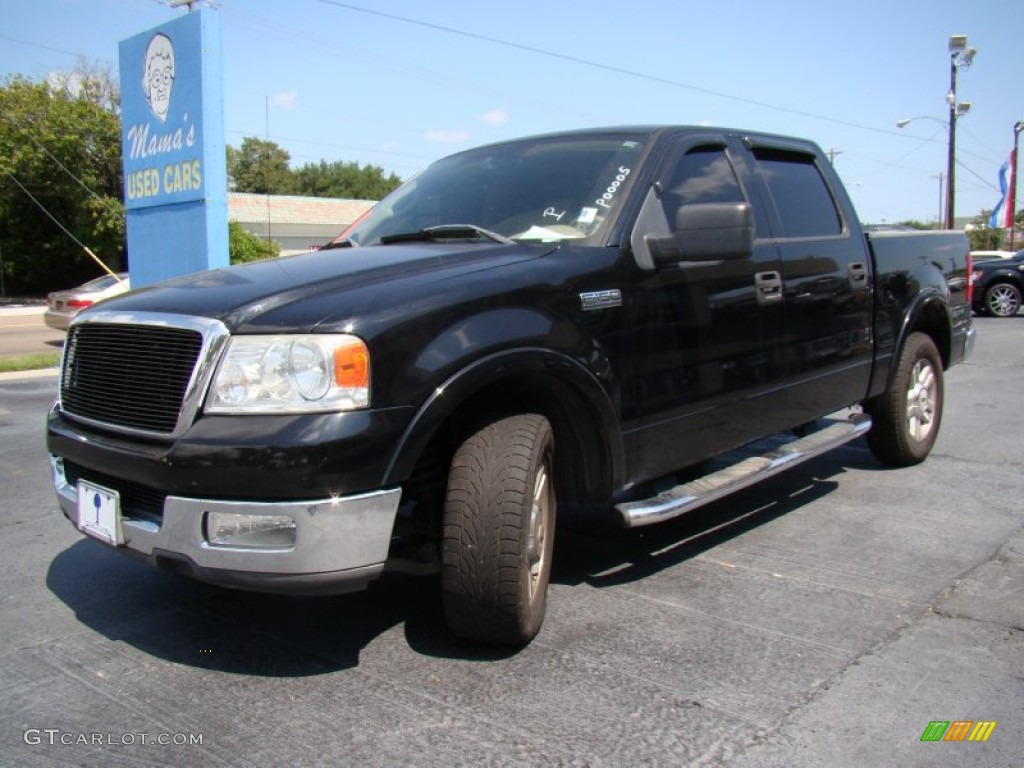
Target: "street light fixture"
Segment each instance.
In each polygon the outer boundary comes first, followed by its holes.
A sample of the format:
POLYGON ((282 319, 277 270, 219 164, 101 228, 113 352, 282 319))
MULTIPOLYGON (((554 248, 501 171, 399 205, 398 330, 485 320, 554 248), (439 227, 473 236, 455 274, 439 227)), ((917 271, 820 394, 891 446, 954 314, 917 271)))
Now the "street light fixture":
POLYGON ((969 68, 978 50, 967 46, 967 35, 954 35, 949 38, 950 68, 950 89, 947 95, 947 102, 949 106, 949 121, 948 125, 949 135, 947 164, 946 229, 954 228, 955 197, 955 148, 957 119, 966 113, 970 108, 970 102, 957 103, 956 85, 957 71, 960 67, 969 68))
POLYGON ((926 116, 900 119, 896 127, 903 128, 914 120, 926 119, 941 123, 948 129, 948 144, 947 161, 945 227, 951 230, 954 226, 955 198, 955 160, 956 124, 958 119, 968 113, 972 103, 968 101, 957 102, 956 89, 957 69, 970 67, 978 50, 967 46, 967 35, 954 35, 949 38, 950 68, 950 88, 946 98, 949 108, 948 125, 937 118, 926 116))

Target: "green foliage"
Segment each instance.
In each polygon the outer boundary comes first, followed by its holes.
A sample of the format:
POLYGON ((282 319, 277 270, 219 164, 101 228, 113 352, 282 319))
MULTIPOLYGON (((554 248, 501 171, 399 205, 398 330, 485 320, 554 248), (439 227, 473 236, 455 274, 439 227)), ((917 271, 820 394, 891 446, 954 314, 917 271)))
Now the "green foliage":
POLYGON ((228 146, 227 151, 227 170, 230 187, 233 191, 262 194, 292 194, 292 173, 289 166, 290 156, 288 152, 272 141, 249 137, 245 137, 239 149, 228 146))
POLYGON ((229 242, 230 264, 238 264, 262 260, 278 256, 280 252, 280 244, 275 241, 264 240, 249 232, 239 222, 229 222, 229 242))
POLYGON ((361 166, 357 163, 337 161, 330 163, 321 160, 318 164, 306 164, 294 171, 294 194, 308 196, 368 200, 380 200, 400 184, 401 180, 393 173, 386 177, 382 168, 371 165, 361 166))
POLYGON ((899 223, 898 226, 907 227, 916 230, 932 230, 941 229, 941 224, 937 222, 922 222, 918 220, 908 220, 899 223))
POLYGON ((1016 240, 1012 245, 1009 241, 1010 232, 1000 228, 993 229, 988 226, 992 210, 983 210, 972 220, 972 226, 967 232, 971 250, 1016 250, 1021 247, 1022 231, 1024 227, 1024 209, 1015 212, 1014 220, 1016 225, 1016 240))
POLYGON ((5 290, 9 293, 41 293, 79 283, 97 274, 97 267, 85 252, 41 209, 40 205, 115 271, 124 266, 124 209, 122 203, 121 131, 118 110, 118 92, 109 73, 78 66, 73 72, 51 77, 47 83, 32 82, 20 76, 6 79, 0 90, 0 245, 2 249, 5 290))
POLYGON ((289 167, 290 154, 274 142, 247 136, 239 148, 227 147, 227 166, 230 185, 233 191, 261 194, 282 194, 345 199, 380 200, 402 182, 394 173, 386 176, 382 168, 372 165, 361 166, 357 163, 343 161, 308 163, 294 170, 289 167))
POLYGON ((45 353, 5 356, 0 356, 0 373, 34 370, 57 367, 61 354, 57 352, 45 353))

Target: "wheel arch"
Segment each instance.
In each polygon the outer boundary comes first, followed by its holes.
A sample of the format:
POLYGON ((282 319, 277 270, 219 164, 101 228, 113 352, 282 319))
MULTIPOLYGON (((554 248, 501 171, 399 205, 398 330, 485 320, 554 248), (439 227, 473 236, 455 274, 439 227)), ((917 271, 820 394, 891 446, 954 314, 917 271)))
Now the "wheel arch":
POLYGON ((865 402, 874 399, 890 388, 897 373, 897 363, 910 335, 916 332, 924 333, 930 337, 938 350, 944 371, 950 366, 953 352, 953 328, 951 311, 945 296, 933 289, 921 293, 917 298, 906 310, 894 344, 878 357, 865 402))
POLYGON ((486 423, 508 415, 531 412, 545 416, 552 425, 556 448, 555 483, 561 497, 592 503, 608 498, 623 483, 625 458, 620 426, 612 400, 595 376, 580 363, 563 354, 544 349, 534 348, 499 352, 480 359, 461 369, 435 390, 419 410, 404 433, 389 462, 384 479, 386 485, 406 483, 412 477, 421 463, 429 464, 431 472, 443 471, 436 453, 450 454, 461 440, 486 423))
POLYGON ((944 297, 933 293, 922 296, 921 300, 913 305, 902 328, 897 346, 897 355, 902 350, 911 333, 920 332, 929 336, 940 353, 944 370, 949 367, 952 353, 952 335, 953 320, 950 308, 944 297))

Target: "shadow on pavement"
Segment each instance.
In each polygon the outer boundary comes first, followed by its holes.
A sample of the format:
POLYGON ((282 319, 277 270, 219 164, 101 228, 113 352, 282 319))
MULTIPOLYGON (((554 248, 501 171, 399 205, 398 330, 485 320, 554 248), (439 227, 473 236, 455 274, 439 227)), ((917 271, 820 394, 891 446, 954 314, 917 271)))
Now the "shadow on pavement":
POLYGON ((631 529, 602 529, 570 528, 557 533, 552 582, 571 585, 585 583, 598 589, 643 579, 697 556, 727 541, 768 523, 834 491, 839 483, 833 479, 851 468, 869 471, 883 469, 863 447, 845 447, 674 519, 655 525, 631 529))
MULTIPOLYGON (((80 622, 103 635, 170 662, 229 673, 277 677, 297 677, 324 674, 358 666, 361 649, 402 624, 410 649, 431 657, 486 661, 509 658, 521 649, 484 646, 453 638, 444 624, 438 578, 388 574, 361 593, 329 597, 300 597, 250 593, 211 586, 144 564, 89 539, 81 539, 52 561, 45 581, 50 591, 73 611, 80 622)), ((642 579, 694 557, 719 544, 769 522, 831 492, 847 467, 878 468, 866 451, 846 448, 677 519, 644 529, 605 531, 558 530, 552 583, 600 588, 642 579)))

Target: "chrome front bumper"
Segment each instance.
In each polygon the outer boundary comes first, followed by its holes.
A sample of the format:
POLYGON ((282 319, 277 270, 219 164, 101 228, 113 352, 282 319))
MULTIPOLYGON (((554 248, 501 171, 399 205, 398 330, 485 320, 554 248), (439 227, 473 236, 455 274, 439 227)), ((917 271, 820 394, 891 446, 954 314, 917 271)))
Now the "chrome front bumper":
MULTIPOLYGON (((162 523, 126 517, 120 518, 122 545, 116 548, 209 583, 258 591, 304 594, 332 594, 360 589, 383 572, 401 494, 400 487, 362 494, 312 501, 282 502, 218 501, 168 496, 164 504, 162 523), (250 515, 287 515, 295 520, 295 545, 280 549, 252 549, 211 544, 206 538, 204 521, 209 512, 250 515)), ((60 459, 51 456, 53 479, 62 513, 79 528, 78 489, 67 482, 60 459)))

